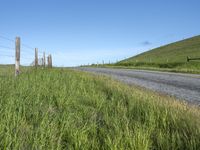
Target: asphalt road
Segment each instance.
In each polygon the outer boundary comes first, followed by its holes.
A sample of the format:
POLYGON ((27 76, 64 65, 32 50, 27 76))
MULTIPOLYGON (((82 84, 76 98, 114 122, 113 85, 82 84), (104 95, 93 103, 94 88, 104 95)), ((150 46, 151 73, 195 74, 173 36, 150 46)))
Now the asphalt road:
POLYGON ((89 72, 112 76, 114 78, 128 84, 132 84, 147 88, 148 89, 159 92, 165 94, 173 96, 181 100, 185 100, 193 104, 200 105, 200 75, 187 74, 177 73, 159 72, 155 71, 131 70, 133 69, 120 69, 100 68, 84 68, 80 67, 82 68, 76 68, 76 69, 89 72))

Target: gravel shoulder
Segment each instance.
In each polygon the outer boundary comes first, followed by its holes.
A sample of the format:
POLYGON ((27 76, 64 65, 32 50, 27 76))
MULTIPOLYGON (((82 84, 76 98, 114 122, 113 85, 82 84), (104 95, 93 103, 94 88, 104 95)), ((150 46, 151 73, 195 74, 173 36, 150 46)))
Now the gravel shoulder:
POLYGON ((91 72, 99 74, 108 75, 114 78, 127 84, 132 84, 147 88, 148 89, 161 93, 173 96, 179 99, 184 100, 188 102, 193 104, 200 105, 200 75, 191 74, 175 73, 164 72, 150 71, 139 70, 127 69, 121 69, 101 68, 91 68, 82 67, 78 68, 74 68, 82 71, 91 72))

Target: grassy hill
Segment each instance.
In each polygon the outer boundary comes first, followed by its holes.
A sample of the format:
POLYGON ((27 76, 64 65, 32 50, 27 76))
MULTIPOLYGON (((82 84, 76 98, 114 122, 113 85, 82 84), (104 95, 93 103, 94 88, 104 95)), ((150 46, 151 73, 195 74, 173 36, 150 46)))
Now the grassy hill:
POLYGON ((181 68, 184 72, 184 68, 185 70, 190 72, 194 71, 194 72, 199 70, 200 68, 200 61, 187 62, 187 56, 192 58, 196 57, 200 57, 200 36, 195 36, 197 37, 194 37, 177 42, 160 47, 143 53, 125 60, 121 61, 114 65, 120 66, 139 67, 144 67, 163 68, 174 69, 178 71, 179 69, 181 72, 181 68))
POLYGON ((13 70, 9 71, 11 76, 0 76, 0 131, 0 149, 55 149, 59 150, 64 149, 133 149, 141 150, 158 149, 197 149, 200 145, 200 113, 199 109, 179 102, 170 97, 166 97, 152 92, 122 84, 109 78, 65 69, 44 69, 30 70, 25 72, 23 67, 21 75, 14 79, 13 70))

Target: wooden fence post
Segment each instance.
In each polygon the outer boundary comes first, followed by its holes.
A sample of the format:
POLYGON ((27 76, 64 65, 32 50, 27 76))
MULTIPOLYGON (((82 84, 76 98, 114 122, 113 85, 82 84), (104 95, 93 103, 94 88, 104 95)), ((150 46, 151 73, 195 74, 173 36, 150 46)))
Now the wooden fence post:
MULTIPOLYGON (((41 66, 43 66, 44 62, 44 58, 41 58, 41 66)), ((40 64, 39 63, 39 65, 40 65, 40 64)))
POLYGON ((19 75, 20 71, 20 67, 19 69, 20 65, 20 37, 16 37, 15 46, 16 53, 15 56, 15 76, 19 75))
POLYGON ((49 69, 50 66, 49 56, 49 54, 47 57, 47 65, 49 69))
POLYGON ((50 54, 49 58, 50 56, 50 68, 52 68, 52 55, 50 54))
POLYGON ((38 63, 38 48, 35 48, 35 66, 37 69, 38 63))
POLYGON ((43 65, 45 69, 46 63, 45 52, 43 52, 43 58, 44 64, 43 65))

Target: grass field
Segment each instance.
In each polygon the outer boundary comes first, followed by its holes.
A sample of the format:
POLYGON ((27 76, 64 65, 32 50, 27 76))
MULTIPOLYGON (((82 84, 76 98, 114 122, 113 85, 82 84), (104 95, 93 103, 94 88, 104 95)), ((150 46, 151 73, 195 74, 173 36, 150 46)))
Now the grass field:
POLYGON ((0 76, 3 76, 12 75, 12 72, 14 75, 14 65, 0 65, 0 76))
POLYGON ((16 78, 12 76, 0 76, 0 149, 94 149, 133 149, 137 150, 156 149, 178 149, 185 150, 190 149, 192 150, 200 148, 200 112, 198 108, 176 101, 172 98, 160 95, 146 90, 128 86, 103 76, 96 76, 81 72, 64 69, 39 69, 37 70, 32 70, 22 74, 16 78))
POLYGON ((191 38, 187 39, 164 46, 154 49, 138 55, 125 60, 123 60, 113 65, 116 66, 126 67, 133 68, 147 68, 157 70, 175 71, 179 72, 183 72, 200 73, 200 59, 199 61, 187 62, 187 57, 194 58, 200 58, 200 36, 198 36, 191 38))

